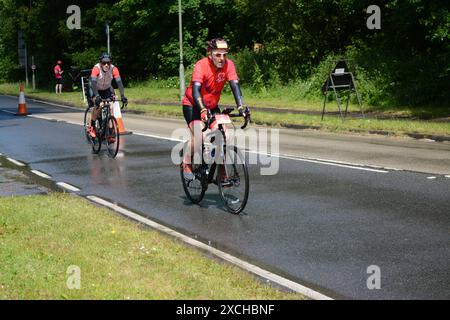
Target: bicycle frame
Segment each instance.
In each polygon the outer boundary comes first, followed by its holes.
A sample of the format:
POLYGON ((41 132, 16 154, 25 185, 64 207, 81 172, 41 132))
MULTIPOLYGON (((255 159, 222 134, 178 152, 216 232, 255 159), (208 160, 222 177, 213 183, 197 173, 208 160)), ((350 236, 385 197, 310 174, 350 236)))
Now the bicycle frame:
MULTIPOLYGON (((202 138, 202 159, 201 164, 192 167, 192 173, 187 173, 194 176, 188 178, 185 169, 184 165, 180 165, 180 171, 183 187, 187 197, 192 203, 197 204, 202 200, 204 196, 209 184, 213 183, 217 184, 221 196, 224 201, 227 210, 235 214, 239 213, 244 209, 248 199, 249 182, 247 166, 244 159, 240 166, 244 180, 243 188, 239 189, 243 197, 237 196, 223 190, 233 190, 228 188, 235 187, 239 188, 241 184, 241 178, 235 163, 231 163, 231 168, 227 162, 227 153, 231 151, 239 158, 243 159, 241 154, 236 146, 232 146, 232 149, 228 150, 226 130, 228 124, 232 123, 230 117, 242 117, 242 114, 236 115, 230 114, 233 109, 225 109, 224 111, 213 116, 209 113, 209 117, 203 132, 210 128, 212 123, 217 123, 217 127, 214 126, 214 133, 208 141, 214 144, 215 149, 207 150, 205 141, 208 136, 202 138), (213 161, 207 161, 210 156, 213 161), (219 155, 221 159, 216 158, 219 155), (215 151, 215 155, 211 154, 215 151), (218 141, 219 137, 222 140, 218 141)), ((240 128, 244 129, 250 121, 250 114, 248 108, 245 112, 245 124, 240 128)), ((189 146, 187 141, 181 151, 179 156, 183 157, 183 150, 189 146)))
POLYGON ((96 119, 99 120, 100 126, 101 136, 104 137, 106 130, 105 131, 107 124, 108 119, 111 114, 111 109, 113 105, 113 101, 106 99, 107 100, 103 100, 100 106, 100 119, 96 119))
MULTIPOLYGON (((222 134, 222 142, 221 147, 219 151, 223 156, 223 160, 225 161, 226 152, 227 144, 225 131, 226 127, 226 124, 231 123, 231 119, 228 123, 227 119, 222 119, 219 121, 218 119, 218 126, 217 130, 222 134)), ((204 133, 208 128, 210 129, 211 124, 218 118, 223 116, 227 116, 228 120, 233 117, 241 117, 241 115, 235 114, 230 113, 235 109, 224 109, 222 112, 210 117, 207 122, 203 131, 204 133)), ((210 165, 210 169, 206 181, 208 185, 214 182, 214 176, 217 166, 216 160, 210 165)), ((240 128, 244 130, 250 121, 250 117, 246 117, 244 125, 240 128)), ((202 152, 204 149, 204 141, 202 141, 202 152)), ((203 158, 202 165, 207 165, 203 158)), ((228 169, 224 166, 226 171, 228 169)), ((216 154, 217 156, 217 149, 216 154)), ((228 174, 228 172, 225 173, 228 174)))

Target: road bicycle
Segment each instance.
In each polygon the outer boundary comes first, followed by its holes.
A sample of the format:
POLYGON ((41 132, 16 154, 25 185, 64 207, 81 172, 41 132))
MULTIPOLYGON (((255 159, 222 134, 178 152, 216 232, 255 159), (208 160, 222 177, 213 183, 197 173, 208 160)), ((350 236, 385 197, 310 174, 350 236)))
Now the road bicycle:
MULTIPOLYGON (((183 169, 183 162, 181 163, 180 170, 183 188, 187 197, 192 203, 197 204, 201 202, 210 183, 217 184, 221 196, 228 211, 234 214, 238 214, 243 211, 247 203, 249 194, 249 180, 248 167, 245 158, 239 149, 235 146, 227 145, 226 136, 226 126, 233 123, 230 118, 239 117, 243 117, 239 114, 232 114, 233 108, 228 108, 213 115, 209 114, 208 120, 203 131, 210 129, 211 124, 215 122, 218 124, 218 132, 220 133, 221 141, 217 143, 214 135, 209 142, 212 145, 205 145, 205 141, 202 141, 202 163, 198 165, 192 164, 192 175, 188 178, 183 169)), ((245 129, 251 121, 249 110, 246 108, 244 123, 241 129, 245 129)), ((183 150, 187 150, 187 141, 180 153, 181 159, 183 159, 183 150)))
MULTIPOLYGON (((99 153, 103 142, 106 144, 109 156, 115 158, 118 152, 120 144, 120 135, 117 121, 111 113, 114 101, 114 99, 102 99, 100 103, 100 115, 96 120, 94 126, 96 137, 94 138, 89 134, 88 129, 91 124, 91 114, 93 106, 88 106, 85 111, 84 118, 84 131, 87 141, 91 144, 93 152, 97 155, 99 153)), ((125 105, 123 103, 121 109, 123 109, 125 105)))

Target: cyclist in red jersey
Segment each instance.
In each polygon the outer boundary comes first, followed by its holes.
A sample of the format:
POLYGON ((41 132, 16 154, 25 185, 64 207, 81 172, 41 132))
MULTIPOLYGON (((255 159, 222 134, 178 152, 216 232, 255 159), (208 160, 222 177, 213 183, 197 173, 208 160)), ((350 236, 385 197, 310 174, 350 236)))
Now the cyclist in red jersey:
MULTIPOLYGON (((208 56, 200 60, 195 64, 191 82, 182 100, 183 110, 184 117, 192 133, 188 148, 191 152, 186 152, 183 160, 184 166, 183 170, 186 176, 192 175, 191 156, 194 150, 200 150, 196 148, 201 142, 194 138, 194 132, 201 132, 203 126, 203 122, 207 121, 207 112, 209 109, 212 115, 219 111, 218 104, 224 85, 228 81, 232 90, 238 110, 241 115, 245 116, 238 76, 233 61, 227 59, 228 49, 228 44, 223 38, 216 38, 208 41, 208 56)), ((211 126, 212 130, 218 126, 214 123, 211 126)))
POLYGON ((95 131, 93 127, 96 119, 98 118, 100 111, 99 107, 100 105, 101 99, 115 99, 114 90, 111 83, 113 79, 115 79, 121 95, 121 100, 125 105, 128 101, 124 94, 124 89, 118 68, 112 64, 112 60, 111 55, 107 53, 103 53, 99 58, 99 62, 93 68, 91 72, 91 77, 90 81, 91 85, 90 89, 92 98, 92 102, 96 105, 92 108, 91 119, 91 125, 88 129, 88 131, 93 138, 95 138, 95 131))

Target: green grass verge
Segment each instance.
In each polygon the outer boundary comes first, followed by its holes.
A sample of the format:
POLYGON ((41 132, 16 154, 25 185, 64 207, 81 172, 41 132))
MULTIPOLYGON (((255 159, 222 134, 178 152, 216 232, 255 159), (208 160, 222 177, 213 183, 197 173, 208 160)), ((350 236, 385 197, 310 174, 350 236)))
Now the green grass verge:
MULTIPOLYGON (((80 92, 65 92, 61 95, 57 95, 53 92, 47 90, 43 90, 39 89, 33 90, 30 87, 25 90, 25 95, 26 99, 33 98, 37 99, 41 99, 55 102, 68 104, 82 108, 86 107, 83 102, 82 93, 80 92)), ((3 83, 5 84, 0 84, 0 94, 15 95, 17 96, 19 93, 19 84, 3 83)))
MULTIPOLYGON (((292 125, 307 126, 316 126, 325 131, 343 133, 355 131, 357 132, 386 131, 399 136, 409 133, 414 133, 426 135, 450 135, 450 125, 449 121, 440 123, 423 120, 398 119, 394 120, 369 118, 365 119, 353 119, 349 117, 343 123, 337 116, 327 115, 323 121, 316 115, 281 113, 259 110, 253 107, 253 121, 257 124, 279 127, 292 125)), ((183 118, 178 99, 179 90, 169 87, 161 87, 157 82, 150 82, 125 89, 130 102, 128 110, 137 111, 153 116, 183 118), (157 102, 173 102, 173 106, 162 105, 157 102)), ((309 111, 321 111, 321 102, 313 102, 298 98, 292 93, 293 89, 288 87, 272 93, 264 92, 257 94, 253 93, 246 99, 246 103, 262 107, 266 106, 283 105, 281 109, 288 108, 309 111)), ((52 92, 37 90, 33 91, 29 89, 26 96, 66 103, 84 108, 81 92, 68 92, 61 95, 56 95, 52 92)), ((17 94, 18 84, 0 84, 0 94, 17 94)), ((412 116, 414 112, 406 109, 402 111, 386 110, 380 115, 399 116, 412 116)), ((233 105, 234 101, 232 96, 229 92, 224 94, 221 103, 233 105)), ((350 111, 356 111, 359 109, 354 105, 350 105, 350 111)), ((337 108, 326 110, 335 112, 337 108)))
MULTIPOLYGON (((292 125, 297 126, 320 127, 320 130, 339 133, 346 133, 350 132, 367 133, 374 131, 385 131, 391 134, 400 136, 413 133, 428 135, 437 135, 450 136, 450 123, 440 123, 428 121, 404 120, 356 119, 348 118, 343 122, 338 116, 325 116, 324 121, 320 120, 322 116, 286 113, 279 113, 260 111, 253 109, 252 119, 255 124, 281 128, 292 125)), ((137 111, 150 115, 160 117, 183 118, 180 106, 144 105, 133 105, 131 109, 137 111)))
POLYGON ((101 209, 90 204, 85 200, 65 194, 51 194, 46 196, 0 197, 0 299, 303 299, 300 295, 282 292, 255 280, 252 276, 237 268, 208 258, 199 252, 178 241, 125 219, 105 209, 101 209), (80 279, 81 288, 70 290, 66 284, 71 274, 67 274, 68 267, 73 265, 77 266, 81 269, 80 279))

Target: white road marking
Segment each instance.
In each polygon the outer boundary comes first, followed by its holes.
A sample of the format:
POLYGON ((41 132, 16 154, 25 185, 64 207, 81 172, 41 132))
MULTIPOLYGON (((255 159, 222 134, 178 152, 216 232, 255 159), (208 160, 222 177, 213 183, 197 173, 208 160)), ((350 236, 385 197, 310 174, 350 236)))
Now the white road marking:
POLYGON ((48 175, 47 174, 37 170, 31 170, 31 172, 43 178, 51 180, 49 179, 52 179, 52 177, 48 175))
POLYGON ((381 173, 389 173, 389 171, 364 167, 366 165, 360 164, 361 165, 351 164, 345 164, 345 162, 340 162, 332 160, 320 160, 304 158, 299 157, 295 156, 279 155, 274 155, 267 153, 262 153, 253 151, 249 151, 247 150, 246 152, 260 155, 269 156, 279 157, 280 158, 294 160, 298 161, 314 163, 326 165, 333 166, 348 168, 358 170, 368 171, 372 172, 381 173))
POLYGON ((431 176, 426 178, 429 180, 432 180, 438 178, 435 176, 431 176))
POLYGON ((81 123, 66 120, 56 119, 43 116, 37 115, 31 115, 28 117, 35 118, 44 120, 60 122, 65 123, 76 125, 82 125, 84 124, 79 124, 81 123))
MULTIPOLYGON (((334 166, 352 169, 372 172, 381 173, 389 173, 389 171, 378 169, 371 169, 369 165, 350 163, 333 160, 323 159, 311 159, 303 158, 293 155, 272 155, 268 153, 262 153, 254 151, 250 151, 246 150, 246 152, 250 152, 266 156, 270 156, 298 161, 309 162, 318 164, 334 166)), ((137 131, 134 131, 133 134, 157 139, 165 140, 177 142, 183 142, 184 140, 149 134, 137 131)), ((47 120, 52 120, 61 121, 56 119, 43 116, 31 115, 30 117, 47 120)), ((74 109, 81 111, 81 109, 74 108, 56 104, 46 103, 52 105, 65 108, 74 109)), ((83 126, 84 124, 70 121, 66 121, 66 123, 83 126)), ((390 170, 394 170, 401 171, 400 169, 390 168, 390 170)))
MULTIPOLYGON (((353 169, 373 172, 382 173, 389 173, 389 171, 379 169, 375 169, 367 168, 367 165, 359 164, 348 163, 339 161, 322 159, 311 159, 303 158, 292 155, 288 155, 278 154, 278 155, 267 153, 261 153, 261 152, 245 150, 245 152, 250 153, 267 156, 271 156, 286 159, 308 162, 326 165, 335 166, 353 169)), ((152 138, 168 140, 178 142, 184 142, 184 140, 164 137, 162 136, 147 134, 139 132, 134 132, 134 134, 138 135, 152 138)), ((401 170, 399 169, 392 169, 395 170, 401 170)))
MULTIPOLYGON (((41 100, 29 98, 29 99, 27 98, 28 101, 40 103, 65 108, 76 110, 80 110, 80 108, 72 107, 55 103, 53 103, 41 100)), ((2 95, 12 98, 18 98, 18 96, 9 95, 5 94, 7 95, 2 95)))
MULTIPOLYGON (((313 163, 340 167, 358 170, 380 173, 388 173, 390 172, 385 170, 366 168, 369 166, 362 164, 357 164, 338 161, 334 160, 320 159, 312 159, 302 158, 294 155, 272 155, 268 153, 262 153, 254 151, 250 151, 246 150, 246 152, 250 152, 255 153, 260 155, 269 156, 293 160, 313 163)), ((134 131, 135 135, 143 136, 152 138, 172 141, 179 142, 183 142, 184 140, 155 135, 134 131)), ((79 111, 82 110, 76 108, 50 103, 45 103, 47 104, 70 109, 75 109, 79 111)), ((59 120, 50 118, 43 116, 31 115, 31 117, 48 120, 59 120)), ((76 125, 84 125, 79 123, 68 121, 65 122, 76 125)), ((394 170, 401 170, 399 169, 391 168, 394 170)), ((42 101, 34 100, 40 102, 42 101)))
POLYGON ((450 175, 445 175, 446 178, 450 178, 450 175))
POLYGON ((153 135, 140 132, 134 131, 133 134, 136 135, 148 137, 153 138, 159 139, 172 141, 179 142, 184 142, 185 140, 178 139, 165 137, 157 135, 153 135))
POLYGON ((319 300, 332 300, 331 298, 318 292, 292 281, 270 272, 240 259, 229 254, 214 248, 162 225, 140 215, 126 209, 122 208, 117 205, 95 196, 87 196, 88 199, 96 203, 107 207, 130 218, 167 234, 195 247, 206 251, 247 271, 257 275, 272 282, 304 295, 312 299, 319 300))
POLYGON ((82 191, 76 187, 71 185, 64 182, 57 182, 56 184, 61 187, 65 189, 73 192, 77 192, 82 191))
POLYGON ((29 101, 34 102, 45 104, 53 106, 61 107, 65 108, 80 111, 78 110, 82 110, 82 109, 74 107, 66 106, 60 104, 48 102, 40 100, 33 99, 29 99, 29 101))
POLYGON ((17 112, 13 112, 8 110, 0 110, 3 112, 11 114, 15 114, 17 112))
POLYGON ((25 164, 21 162, 11 158, 6 158, 7 160, 16 165, 19 166, 23 167, 26 166, 25 164))

